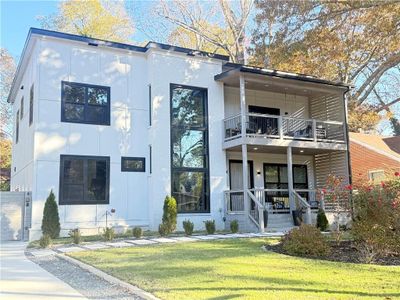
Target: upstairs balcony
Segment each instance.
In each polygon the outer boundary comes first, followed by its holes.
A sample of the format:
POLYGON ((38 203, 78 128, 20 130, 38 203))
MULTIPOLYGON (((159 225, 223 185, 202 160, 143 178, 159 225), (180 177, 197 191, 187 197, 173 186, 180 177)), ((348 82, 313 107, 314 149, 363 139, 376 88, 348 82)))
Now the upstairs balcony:
POLYGON ((227 118, 223 120, 224 136, 224 142, 227 143, 243 137, 249 138, 249 143, 256 144, 258 143, 265 144, 267 139, 286 141, 303 141, 324 143, 346 144, 345 135, 346 129, 343 122, 335 121, 324 121, 313 119, 307 119, 283 116, 280 116, 250 113, 245 114, 245 115, 246 122, 245 126, 246 130, 245 134, 242 134, 242 117, 240 114, 227 118))

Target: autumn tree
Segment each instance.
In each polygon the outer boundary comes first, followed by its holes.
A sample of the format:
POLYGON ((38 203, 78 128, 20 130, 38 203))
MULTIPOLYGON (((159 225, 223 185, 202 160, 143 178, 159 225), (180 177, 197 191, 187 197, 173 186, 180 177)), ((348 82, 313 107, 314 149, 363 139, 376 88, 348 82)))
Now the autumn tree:
POLYGON ((11 138, 12 134, 12 109, 11 104, 7 102, 8 97, 11 86, 16 68, 15 63, 13 58, 10 54, 5 48, 1 48, 0 51, 0 139, 4 139, 11 138))
POLYGON ((400 90, 394 86, 399 83, 400 45, 400 1, 279 1, 257 0, 256 28, 253 34, 252 45, 253 63, 262 66, 296 72, 305 73, 332 80, 353 84, 355 87, 350 94, 349 101, 350 113, 349 124, 352 131, 374 129, 384 113, 389 118, 395 133, 400 135, 400 127, 398 119, 399 114, 400 90))
POLYGON ((57 13, 49 16, 39 17, 43 28, 76 34, 95 38, 120 42, 125 42, 130 40, 134 30, 133 24, 124 7, 124 2, 120 1, 82 0, 67 0, 60 3, 57 13))

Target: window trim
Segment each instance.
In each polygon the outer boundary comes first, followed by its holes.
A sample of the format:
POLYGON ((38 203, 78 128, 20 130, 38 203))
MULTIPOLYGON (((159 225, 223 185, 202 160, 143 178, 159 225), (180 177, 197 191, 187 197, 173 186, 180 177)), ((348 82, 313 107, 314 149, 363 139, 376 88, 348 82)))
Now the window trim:
POLYGON ((132 157, 122 156, 121 159, 121 172, 145 172, 146 169, 145 164, 145 157, 132 157), (143 167, 139 169, 132 169, 124 167, 123 161, 125 160, 131 160, 138 161, 142 162, 142 165, 143 167))
POLYGON ((105 86, 90 84, 82 83, 67 81, 61 81, 61 122, 93 125, 110 126, 111 112, 111 107, 110 103, 111 97, 111 89, 109 86, 105 86), (81 121, 75 120, 69 120, 65 118, 65 105, 66 101, 64 89, 65 84, 79 87, 90 88, 101 88, 107 90, 107 105, 105 106, 107 110, 107 114, 106 119, 104 123, 98 123, 86 120, 86 108, 89 106, 96 106, 88 103, 87 93, 85 92, 84 98, 85 104, 79 104, 84 106, 84 110, 85 120, 81 121))
POLYGON ((372 170, 368 170, 368 180, 373 181, 371 182, 375 182, 375 180, 371 178, 371 175, 374 173, 383 173, 383 177, 385 177, 385 170, 381 169, 374 169, 372 170))
MULTIPOLYGON (((59 205, 108 205, 110 202, 110 156, 98 156, 76 155, 69 155, 60 154, 59 181, 59 205), (64 173, 64 160, 73 158, 85 161, 92 160, 101 160, 106 162, 106 186, 105 184, 106 192, 105 190, 106 200, 102 201, 91 202, 85 201, 85 199, 78 201, 72 203, 67 201, 64 201, 63 197, 64 173)), ((84 164, 83 174, 84 178, 84 183, 87 179, 87 170, 84 164)), ((84 199, 87 191, 84 190, 84 199)))
POLYGON ((20 110, 17 110, 16 115, 16 128, 15 135, 16 133, 15 140, 15 144, 18 144, 19 140, 19 135, 20 119, 20 110))
POLYGON ((175 172, 179 173, 184 172, 199 172, 204 174, 205 187, 204 196, 204 205, 206 208, 205 210, 183 211, 178 211, 178 214, 186 215, 189 214, 209 214, 210 212, 211 201, 210 184, 210 175, 209 152, 209 128, 208 105, 208 89, 203 87, 184 85, 182 84, 170 83, 170 152, 170 179, 171 195, 173 195, 173 173, 175 172), (204 126, 194 126, 186 125, 183 127, 187 130, 195 130, 204 132, 203 140, 205 144, 203 146, 207 145, 206 150, 204 154, 204 163, 205 167, 201 168, 185 167, 173 167, 173 144, 172 140, 173 126, 173 92, 175 88, 181 88, 194 90, 198 90, 204 92, 204 97, 203 110, 204 118, 203 122, 204 126))
POLYGON ((20 120, 22 120, 24 115, 24 96, 22 96, 20 102, 20 120))

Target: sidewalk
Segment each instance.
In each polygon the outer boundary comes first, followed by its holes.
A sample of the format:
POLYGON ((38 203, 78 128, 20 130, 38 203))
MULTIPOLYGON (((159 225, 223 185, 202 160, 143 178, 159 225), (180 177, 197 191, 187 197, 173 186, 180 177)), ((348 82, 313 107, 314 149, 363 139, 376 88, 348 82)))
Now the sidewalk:
POLYGON ((24 252, 27 243, 19 242, 1 242, 0 265, 1 269, 0 278, 0 299, 27 299, 31 300, 42 299, 53 299, 58 300, 65 299, 87 299, 71 287, 26 258, 24 252))

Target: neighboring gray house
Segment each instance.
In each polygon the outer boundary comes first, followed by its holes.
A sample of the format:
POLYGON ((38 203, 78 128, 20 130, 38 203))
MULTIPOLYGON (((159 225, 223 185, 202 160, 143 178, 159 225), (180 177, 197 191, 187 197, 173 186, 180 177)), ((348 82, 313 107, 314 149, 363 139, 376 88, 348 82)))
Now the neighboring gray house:
MULTIPOLYGON (((105 41, 63 33, 32 28, 29 33, 9 98, 13 106, 15 118, 11 191, 30 191, 32 196, 32 221, 30 239, 39 237, 44 202, 51 189, 56 193, 63 235, 70 229, 78 227, 86 234, 96 233, 105 226, 105 212, 114 207, 116 211, 109 219, 110 224, 121 229, 136 225, 156 231, 161 220, 163 200, 170 193, 178 202, 178 229, 182 229, 182 221, 187 218, 195 222, 195 230, 203 228, 205 220, 215 219, 218 230, 229 226, 229 220, 238 219, 242 230, 264 230, 268 220, 268 228, 282 228, 294 225, 290 213, 302 207, 305 212, 318 207, 317 188, 323 187, 328 174, 337 174, 349 181, 345 94, 350 87, 341 83, 325 81, 314 77, 229 63, 228 57, 152 42, 143 47, 105 41)), ((309 214, 304 220, 311 222, 309 214)))

